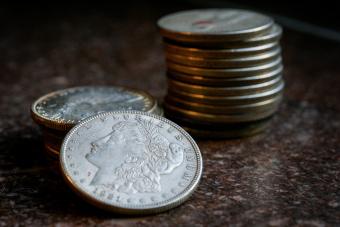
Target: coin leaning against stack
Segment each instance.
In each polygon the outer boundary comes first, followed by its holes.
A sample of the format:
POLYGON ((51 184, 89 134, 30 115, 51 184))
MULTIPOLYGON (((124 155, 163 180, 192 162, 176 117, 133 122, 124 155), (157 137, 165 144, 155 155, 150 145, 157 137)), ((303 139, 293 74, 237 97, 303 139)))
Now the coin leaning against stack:
POLYGON ((130 214, 147 214, 161 212, 178 206, 188 199, 198 186, 202 174, 203 166, 202 157, 198 146, 188 133, 178 125, 161 116, 162 111, 157 104, 156 100, 146 93, 141 91, 120 87, 77 87, 51 93, 40 98, 33 103, 31 111, 33 119, 42 127, 45 138, 45 146, 47 154, 51 157, 49 164, 53 167, 58 166, 57 172, 61 174, 68 185, 72 189, 84 200, 100 208, 119 213, 130 214))
POLYGON ((144 91, 122 87, 104 86, 85 86, 83 87, 77 87, 56 91, 43 96, 36 100, 31 107, 31 114, 34 121, 41 127, 43 135, 45 152, 52 160, 59 160, 60 147, 66 134, 78 123, 85 118, 89 117, 97 113, 110 111, 127 110, 132 110, 141 111, 162 116, 163 112, 153 97, 144 91))
POLYGON ((233 137, 248 136, 263 131, 267 126, 271 117, 277 110, 282 99, 284 84, 282 77, 283 67, 281 59, 281 49, 279 43, 282 32, 282 28, 269 17, 252 11, 232 9, 204 9, 178 12, 159 18, 158 25, 160 32, 163 37, 165 53, 167 64, 168 92, 164 102, 165 115, 181 125, 193 135, 201 137, 233 137))

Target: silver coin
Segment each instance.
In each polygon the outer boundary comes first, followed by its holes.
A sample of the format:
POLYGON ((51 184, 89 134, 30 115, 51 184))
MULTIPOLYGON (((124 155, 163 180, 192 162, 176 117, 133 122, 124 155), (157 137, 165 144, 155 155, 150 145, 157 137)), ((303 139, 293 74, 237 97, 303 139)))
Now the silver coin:
POLYGON ((170 43, 164 42, 164 48, 166 53, 174 54, 193 57, 211 58, 234 59, 232 58, 255 56, 263 53, 269 51, 276 49, 279 45, 278 42, 275 42, 267 44, 256 46, 241 48, 218 49, 214 49, 200 48, 191 47, 176 45, 170 43))
POLYGON ((158 25, 161 31, 161 33, 164 37, 181 41, 201 41, 240 40, 245 38, 249 38, 270 29, 273 24, 273 20, 269 17, 258 13, 244 10, 232 9, 204 9, 202 10, 193 10, 174 13, 163 17, 158 21, 158 25))
POLYGON ((262 65, 271 62, 280 58, 281 50, 279 46, 275 49, 267 52, 263 52, 262 54, 258 55, 236 58, 228 59, 206 58, 190 56, 178 55, 179 54, 166 53, 166 58, 168 62, 173 62, 177 64, 195 67, 204 68, 214 69, 223 68, 237 68, 252 67, 262 65))
POLYGON ((266 82, 278 77, 282 76, 283 65, 278 68, 273 70, 273 71, 257 75, 250 76, 246 77, 224 78, 219 77, 219 78, 201 76, 197 75, 192 75, 175 72, 173 72, 167 71, 167 75, 169 78, 184 82, 185 83, 200 85, 209 86, 240 86, 256 84, 266 82))
POLYGON ((32 115, 35 120, 48 127, 55 128, 70 128, 83 119, 100 112, 124 110, 134 110, 147 112, 156 109, 157 105, 156 101, 147 93, 137 90, 122 87, 96 86, 87 86, 83 87, 75 87, 50 93, 38 99, 32 106, 32 115))
POLYGON ((224 78, 247 77, 253 76, 265 73, 272 72, 272 71, 282 67, 282 61, 280 57, 271 62, 258 66, 239 68, 229 68, 217 69, 203 68, 188 66, 183 65, 167 61, 167 67, 168 71, 182 73, 192 75, 219 78, 217 77, 224 78))
POLYGON ((117 111, 97 114, 81 122, 70 131, 64 140, 61 150, 60 159, 63 175, 71 187, 83 198, 94 205, 115 212, 132 214, 151 213, 160 212, 174 207, 182 203, 191 195, 198 184, 202 173, 202 158, 198 146, 190 136, 180 127, 174 123, 162 117, 138 111, 117 111))
POLYGON ((175 40, 167 39, 165 36, 164 40, 165 42, 170 44, 194 48, 223 49, 248 48, 252 48, 263 45, 267 45, 273 43, 278 43, 282 35, 282 29, 280 25, 274 23, 271 28, 260 34, 247 39, 233 41, 217 40, 213 42, 196 41, 192 41, 186 40, 187 41, 175 40))

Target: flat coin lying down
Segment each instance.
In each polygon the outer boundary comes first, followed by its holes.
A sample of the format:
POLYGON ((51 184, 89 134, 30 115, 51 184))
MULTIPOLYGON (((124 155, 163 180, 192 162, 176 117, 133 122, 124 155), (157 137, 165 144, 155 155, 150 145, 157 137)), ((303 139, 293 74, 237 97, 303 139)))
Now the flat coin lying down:
POLYGON ((49 128, 61 130, 67 130, 71 128, 80 121, 85 118, 100 112, 124 110, 132 110, 143 111, 155 114, 158 109, 156 100, 147 93, 142 91, 123 87, 109 86, 85 86, 83 87, 75 87, 50 93, 44 96, 43 96, 33 103, 31 110, 33 119, 39 124, 49 128))
POLYGON ((273 24, 273 20, 271 18, 261 14, 245 10, 229 9, 203 9, 201 10, 193 10, 178 12, 162 17, 158 22, 158 26, 162 35, 167 38, 179 41, 192 42, 198 41, 199 42, 211 42, 226 41, 241 40, 254 37, 255 36, 265 32, 271 28, 273 24))
POLYGON ((88 118, 81 122, 70 131, 65 138, 61 149, 60 158, 62 173, 69 185, 83 198, 94 205, 111 211, 130 214, 139 214, 160 212, 174 207, 182 203, 193 193, 199 182, 202 172, 202 158, 198 147, 194 140, 180 127, 174 123, 162 117, 137 111, 119 111, 102 113, 88 118))

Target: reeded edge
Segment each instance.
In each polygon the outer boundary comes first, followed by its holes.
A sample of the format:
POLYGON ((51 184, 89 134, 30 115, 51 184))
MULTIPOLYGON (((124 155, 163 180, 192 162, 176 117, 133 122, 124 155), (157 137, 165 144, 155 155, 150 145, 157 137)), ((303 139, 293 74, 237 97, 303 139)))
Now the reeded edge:
POLYGON ((245 122, 249 122, 258 120, 269 117, 270 116, 277 112, 278 110, 279 102, 277 107, 273 107, 272 109, 259 112, 254 112, 238 114, 223 114, 205 113, 197 111, 189 110, 185 109, 165 103, 164 106, 166 113, 167 113, 171 116, 172 115, 176 115, 180 117, 183 117, 196 120, 197 121, 199 121, 211 123, 230 123, 245 122))
POLYGON ((235 68, 215 68, 217 69, 202 68, 190 66, 182 65, 177 63, 167 62, 167 68, 168 70, 191 75, 196 75, 208 77, 215 77, 213 78, 220 77, 224 78, 231 77, 242 77, 242 73, 247 75, 243 77, 249 77, 249 74, 256 74, 256 72, 266 72, 270 71, 270 69, 277 67, 279 67, 282 63, 282 59, 283 58, 279 57, 277 59, 271 62, 256 66, 249 67, 235 68))
POLYGON ((165 99, 165 103, 170 103, 170 105, 175 105, 183 109, 199 112, 211 114, 235 114, 245 112, 252 112, 254 113, 262 111, 268 109, 273 108, 273 106, 279 105, 283 98, 282 94, 275 97, 267 100, 256 102, 249 104, 226 106, 213 105, 191 102, 183 100, 182 100, 172 96, 166 96, 165 99))
POLYGON ((62 93, 65 92, 81 89, 92 88, 118 88, 123 89, 136 93, 141 94, 149 99, 153 104, 150 110, 155 108, 155 104, 157 107, 157 102, 155 98, 153 98, 149 93, 140 90, 122 86, 79 86, 75 87, 72 87, 60 90, 54 91, 42 96, 35 101, 33 103, 31 106, 31 110, 30 110, 32 118, 37 124, 45 126, 45 127, 57 130, 63 130, 61 131, 69 130, 77 124, 77 122, 51 119, 40 114, 36 111, 36 106, 41 102, 44 100, 62 93))
POLYGON ((63 142, 60 152, 60 163, 62 175, 70 187, 81 197, 93 205, 106 210, 124 214, 136 215, 141 214, 146 214, 157 213, 168 210, 177 206, 178 206, 187 200, 193 193, 199 184, 202 175, 203 169, 203 162, 199 147, 190 135, 183 129, 175 123, 163 117, 152 114, 139 111, 112 111, 110 112, 100 113, 87 118, 78 123, 75 127, 74 126, 66 136, 63 142), (71 176, 67 172, 67 168, 65 165, 65 152, 67 144, 71 136, 81 127, 88 122, 100 117, 115 114, 139 114, 157 119, 171 125, 173 127, 180 131, 189 141, 193 147, 196 155, 197 161, 197 170, 193 179, 190 185, 180 194, 174 197, 176 199, 168 199, 164 202, 156 203, 156 205, 150 206, 121 206, 115 205, 102 201, 98 200, 90 194, 81 188, 73 181, 71 176))
POLYGON ((270 96, 278 93, 284 90, 285 83, 283 79, 282 82, 276 87, 271 90, 260 93, 237 96, 215 96, 199 94, 189 93, 191 92, 176 91, 170 90, 167 92, 178 94, 189 97, 191 97, 199 99, 207 99, 207 97, 209 101, 214 99, 217 100, 231 100, 229 101, 236 100, 244 100, 251 99, 249 100, 265 97, 270 96))
POLYGON ((248 48, 256 46, 265 45, 270 43, 277 42, 278 43, 282 36, 283 31, 281 26, 275 23, 274 23, 271 29, 269 29, 263 34, 261 34, 251 38, 237 41, 221 41, 207 42, 188 40, 184 40, 186 41, 172 39, 167 37, 163 37, 163 41, 166 42, 176 45, 194 48, 205 48, 203 49, 211 48, 215 49, 238 48, 248 48))
POLYGON ((169 14, 162 17, 157 21, 157 25, 159 29, 162 36, 172 39, 182 41, 194 41, 192 42, 199 41, 204 42, 224 40, 222 41, 238 41, 244 39, 250 38, 257 35, 262 33, 270 29, 274 25, 274 21, 269 17, 265 15, 260 13, 247 10, 239 9, 225 9, 212 8, 208 9, 197 9, 180 11, 169 14), (172 29, 166 28, 161 25, 162 21, 177 14, 196 11, 213 11, 213 10, 217 11, 230 10, 234 10, 239 11, 246 12, 259 15, 268 19, 268 23, 257 27, 240 30, 230 32, 212 33, 189 32, 177 31, 172 29))
POLYGON ((282 35, 283 30, 281 26, 275 23, 274 23, 272 27, 273 32, 271 31, 270 33, 260 36, 255 37, 245 41, 246 42, 260 42, 277 38, 278 39, 279 39, 283 36, 282 35))
POLYGON ((237 86, 244 86, 260 84, 271 80, 278 77, 282 77, 283 66, 280 66, 279 68, 272 71, 254 76, 244 77, 228 78, 224 78, 218 77, 216 78, 197 75, 192 75, 183 73, 167 71, 167 77, 174 80, 193 85, 204 86, 216 87, 223 86, 237 86))
POLYGON ((184 90, 190 93, 196 93, 202 95, 215 96, 238 95, 244 95, 267 91, 279 85, 283 80, 280 76, 273 79, 262 83, 254 84, 246 86, 224 86, 216 87, 199 85, 195 85, 168 78, 168 90, 179 89, 184 90))
POLYGON ((165 51, 169 53, 187 56, 191 56, 205 58, 209 57, 210 58, 217 58, 228 59, 233 58, 236 56, 245 56, 250 55, 248 56, 258 55, 264 52, 272 50, 279 46, 279 43, 277 42, 270 43, 256 46, 253 47, 235 48, 210 49, 206 48, 189 47, 177 45, 164 41, 164 47, 165 51))
MULTIPOLYGON (((221 64, 225 63, 227 65, 224 67, 230 67, 229 63, 230 64, 237 62, 260 61, 271 59, 281 54, 281 49, 278 45, 275 49, 263 52, 263 53, 250 56, 245 56, 234 58, 213 58, 201 57, 182 55, 180 54, 166 53, 166 58, 170 60, 171 61, 178 62, 179 65, 181 61, 186 63, 182 63, 182 65, 192 65, 187 63, 186 62, 186 61, 192 62, 190 61, 196 62, 193 64, 201 65, 205 63, 203 62, 211 62, 210 64, 214 62, 221 64)), ((196 66, 199 67, 201 66, 196 66)))

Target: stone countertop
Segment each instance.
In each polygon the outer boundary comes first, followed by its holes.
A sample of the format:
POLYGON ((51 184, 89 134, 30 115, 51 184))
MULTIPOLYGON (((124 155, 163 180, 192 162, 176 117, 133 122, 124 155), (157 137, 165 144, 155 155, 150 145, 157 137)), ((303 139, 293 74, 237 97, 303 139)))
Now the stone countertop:
POLYGON ((104 212, 86 204, 71 191, 44 158, 42 150, 41 132, 31 119, 29 111, 31 103, 38 97, 48 92, 68 87, 82 85, 123 85, 146 90, 161 100, 166 91, 165 68, 160 36, 154 24, 159 16, 187 7, 167 6, 149 2, 144 4, 133 4, 102 9, 88 7, 84 9, 71 8, 41 11, 20 9, 2 9, 1 20, 0 54, 0 226, 13 226, 17 225, 38 226, 54 225, 65 226, 94 226, 99 225, 114 226, 200 226, 205 225, 220 226, 224 224, 235 226, 311 226, 340 225, 340 63, 340 45, 286 30, 282 42, 285 67, 284 77, 286 81, 285 99, 267 131, 254 137, 230 140, 198 141, 204 160, 204 174, 198 189, 188 201, 181 206, 164 213, 142 217, 126 217, 104 212))

